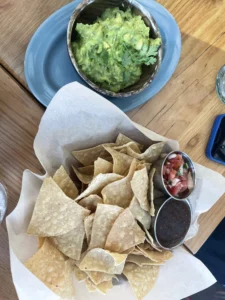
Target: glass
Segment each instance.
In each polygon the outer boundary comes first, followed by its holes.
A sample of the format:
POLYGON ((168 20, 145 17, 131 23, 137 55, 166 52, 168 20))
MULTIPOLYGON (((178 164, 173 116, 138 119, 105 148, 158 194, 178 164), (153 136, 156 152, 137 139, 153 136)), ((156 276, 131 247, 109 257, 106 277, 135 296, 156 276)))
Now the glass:
POLYGON ((0 182, 0 224, 1 224, 4 218, 6 212, 7 206, 7 194, 5 189, 3 185, 0 182))
POLYGON ((216 90, 219 97, 221 101, 225 104, 225 65, 223 66, 222 66, 217 75, 216 80, 216 90))

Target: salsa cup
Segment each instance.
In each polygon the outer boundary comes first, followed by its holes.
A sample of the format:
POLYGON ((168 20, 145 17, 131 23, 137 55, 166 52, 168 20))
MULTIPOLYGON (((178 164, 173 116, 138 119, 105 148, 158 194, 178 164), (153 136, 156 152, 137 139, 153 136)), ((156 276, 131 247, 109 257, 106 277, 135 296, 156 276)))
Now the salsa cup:
POLYGON ((191 195, 195 188, 196 184, 196 173, 194 165, 192 161, 188 155, 184 152, 180 151, 172 151, 164 157, 157 161, 153 166, 157 169, 156 170, 154 178, 154 183, 157 188, 171 197, 178 200, 182 200, 187 198, 191 195), (163 174, 163 167, 165 163, 170 156, 175 154, 182 155, 182 159, 183 158, 185 163, 187 163, 192 179, 192 185, 190 184, 186 191, 182 192, 182 194, 178 196, 173 195, 168 189, 164 181, 163 174))

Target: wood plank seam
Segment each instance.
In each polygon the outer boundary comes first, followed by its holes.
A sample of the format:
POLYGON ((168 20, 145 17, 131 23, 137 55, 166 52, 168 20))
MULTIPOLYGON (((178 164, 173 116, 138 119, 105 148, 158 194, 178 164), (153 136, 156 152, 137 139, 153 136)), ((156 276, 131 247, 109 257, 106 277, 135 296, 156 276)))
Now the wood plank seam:
MULTIPOLYGON (((1 60, 0 67, 1 68, 9 75, 7 76, 9 76, 19 85, 22 90, 26 93, 35 101, 37 101, 37 99, 35 97, 26 85, 25 86, 10 72, 9 71, 3 63, 1 60)), ((39 101, 39 105, 44 107, 39 101)))

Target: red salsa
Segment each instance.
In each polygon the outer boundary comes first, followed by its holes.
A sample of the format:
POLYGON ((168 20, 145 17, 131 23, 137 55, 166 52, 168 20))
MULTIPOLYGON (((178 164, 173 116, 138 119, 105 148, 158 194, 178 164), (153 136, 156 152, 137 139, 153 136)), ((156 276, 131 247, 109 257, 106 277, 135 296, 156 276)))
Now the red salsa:
POLYGON ((190 167, 184 157, 180 154, 173 153, 168 156, 168 157, 165 162, 163 168, 163 177, 164 183, 169 193, 173 196, 178 198, 182 198, 189 194, 189 191, 193 190, 194 184, 192 175, 192 171, 190 167))

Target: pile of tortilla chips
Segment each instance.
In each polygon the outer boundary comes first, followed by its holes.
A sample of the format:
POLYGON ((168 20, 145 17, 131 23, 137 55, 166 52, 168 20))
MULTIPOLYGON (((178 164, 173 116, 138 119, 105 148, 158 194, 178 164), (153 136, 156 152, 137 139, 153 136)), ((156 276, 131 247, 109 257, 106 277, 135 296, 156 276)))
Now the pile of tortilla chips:
POLYGON ((153 179, 155 170, 151 165, 161 157, 164 146, 163 142, 155 143, 146 149, 138 143, 119 133, 115 143, 102 144, 92 148, 71 152, 81 166, 77 168, 73 167, 74 173, 74 181, 70 177, 62 165, 51 178, 46 178, 42 185, 27 232, 32 235, 38 236, 39 249, 24 265, 49 288, 63 299, 73 299, 75 293, 73 283, 73 273, 79 281, 84 281, 90 292, 97 290, 104 294, 113 287, 112 280, 118 280, 119 274, 124 274, 127 278, 137 299, 142 299, 152 288, 156 280, 161 265, 173 255, 169 252, 158 248, 149 232, 151 224, 151 217, 154 216, 153 179))

